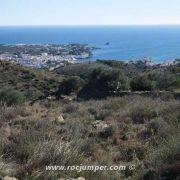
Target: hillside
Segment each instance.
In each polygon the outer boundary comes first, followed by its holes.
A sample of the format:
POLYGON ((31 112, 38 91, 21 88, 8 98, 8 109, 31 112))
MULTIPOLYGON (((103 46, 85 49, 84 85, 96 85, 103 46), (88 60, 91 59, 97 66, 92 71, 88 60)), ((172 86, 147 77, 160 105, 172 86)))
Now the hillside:
POLYGON ((65 75, 73 75, 80 76, 83 78, 87 78, 91 73, 94 69, 100 68, 105 70, 109 70, 116 69, 120 70, 126 75, 130 78, 132 78, 138 75, 139 74, 151 72, 152 73, 158 73, 174 74, 178 76, 180 75, 180 67, 179 63, 169 66, 162 66, 159 64, 151 66, 150 65, 146 65, 144 62, 140 61, 129 63, 124 62, 120 61, 106 60, 98 60, 98 61, 87 63, 81 63, 58 68, 56 70, 57 73, 65 75))
POLYGON ((47 71, 34 69, 22 67, 22 66, 15 64, 11 64, 10 62, 0 61, 0 87, 3 88, 10 88, 15 89, 24 93, 25 93, 26 96, 32 100, 42 96, 47 96, 52 93, 53 93, 58 90, 57 89, 59 85, 59 81, 60 83, 64 77, 58 75, 55 73, 47 71))
MULTIPOLYGON (((146 91, 140 91, 139 95, 132 90, 124 91, 132 93, 127 93, 122 97, 115 96, 114 90, 118 93, 129 87, 129 78, 134 84, 139 85, 133 78, 122 72, 116 71, 120 67, 100 63, 101 69, 96 64, 76 65, 62 68, 66 73, 57 74, 54 72, 26 68, 6 62, 0 62, 0 129, 0 179, 14 177, 14 180, 28 180, 32 179, 43 180, 76 179, 80 176, 82 180, 90 180, 95 179, 99 180, 110 179, 118 180, 133 179, 154 180, 158 179, 162 180, 179 179, 179 157, 180 147, 179 143, 180 131, 179 127, 180 107, 180 102, 172 96, 166 94, 146 97, 140 94, 146 91), (122 168, 123 164, 126 169, 97 171, 59 170, 46 170, 46 166, 94 166, 92 165, 122 168), (89 100, 79 95, 85 91, 85 96, 89 96, 89 100), (27 96, 25 101, 16 101, 23 96, 27 96), (51 95, 55 98, 38 98, 42 96, 46 96, 51 95), (129 165, 133 165, 136 169, 130 170, 129 165), (87 70, 87 75, 79 74, 87 70), (16 89, 16 91, 8 91, 9 88, 16 89), (95 97, 93 93, 100 96, 95 97), (33 103, 28 103, 36 99, 33 103), (71 72, 74 74, 70 74, 66 72, 71 72), (72 72, 69 68, 73 68, 72 72)), ((150 79, 144 79, 148 81, 143 88, 151 87, 150 79)), ((177 88, 177 81, 173 84, 165 84, 177 88)), ((177 72, 169 70, 165 72, 173 73, 176 77, 177 72)), ((155 87, 159 87, 157 83, 155 87)))

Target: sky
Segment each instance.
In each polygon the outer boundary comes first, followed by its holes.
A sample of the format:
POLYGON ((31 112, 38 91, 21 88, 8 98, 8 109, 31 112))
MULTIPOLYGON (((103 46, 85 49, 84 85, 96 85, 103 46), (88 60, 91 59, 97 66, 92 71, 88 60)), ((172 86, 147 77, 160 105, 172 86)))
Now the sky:
POLYGON ((180 0, 0 0, 0 26, 6 26, 10 25, 14 26, 19 25, 23 26, 26 25, 180 25, 180 0))

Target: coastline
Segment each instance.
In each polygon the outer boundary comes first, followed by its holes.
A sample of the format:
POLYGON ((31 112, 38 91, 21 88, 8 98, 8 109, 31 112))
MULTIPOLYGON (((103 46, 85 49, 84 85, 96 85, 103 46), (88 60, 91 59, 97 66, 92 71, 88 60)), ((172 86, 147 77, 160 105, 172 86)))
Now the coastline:
POLYGON ((180 46, 179 48, 180 40, 180 26, 162 26, 26 26, 0 27, 0 44, 38 44, 42 45, 49 44, 87 44, 91 47, 97 47, 101 49, 93 50, 93 60, 99 59, 118 60, 135 60, 140 59, 144 57, 151 57, 154 61, 159 62, 163 62, 168 60, 172 60, 176 58, 180 58, 180 46), (104 45, 109 41, 109 45, 104 45))

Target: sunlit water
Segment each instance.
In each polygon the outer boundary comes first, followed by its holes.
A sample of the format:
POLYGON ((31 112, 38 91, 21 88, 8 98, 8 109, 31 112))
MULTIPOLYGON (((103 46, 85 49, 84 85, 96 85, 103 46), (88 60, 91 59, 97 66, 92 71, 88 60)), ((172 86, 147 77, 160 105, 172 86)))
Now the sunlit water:
POLYGON ((0 27, 0 43, 4 44, 60 44, 77 43, 88 44, 88 45, 101 48, 93 52, 93 59, 120 60, 133 60, 145 57, 149 57, 156 62, 160 62, 168 60, 172 60, 176 58, 180 58, 180 26, 85 26, 51 26, 49 27, 43 26, 41 27, 0 27), (105 44, 109 41, 109 45, 105 44))

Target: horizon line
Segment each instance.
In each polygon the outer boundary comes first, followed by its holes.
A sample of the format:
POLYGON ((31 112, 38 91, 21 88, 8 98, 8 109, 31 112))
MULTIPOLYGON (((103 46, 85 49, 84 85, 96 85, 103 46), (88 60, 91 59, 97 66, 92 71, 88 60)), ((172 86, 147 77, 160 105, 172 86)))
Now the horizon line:
POLYGON ((78 25, 72 24, 52 25, 35 25, 31 24, 33 25, 29 24, 30 25, 26 24, 28 25, 0 25, 0 27, 38 27, 42 26, 40 27, 47 26, 55 26, 53 27, 57 26, 56 27, 60 26, 58 27, 63 26, 88 26, 86 27, 91 26, 180 26, 180 24, 76 24, 78 25))

